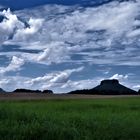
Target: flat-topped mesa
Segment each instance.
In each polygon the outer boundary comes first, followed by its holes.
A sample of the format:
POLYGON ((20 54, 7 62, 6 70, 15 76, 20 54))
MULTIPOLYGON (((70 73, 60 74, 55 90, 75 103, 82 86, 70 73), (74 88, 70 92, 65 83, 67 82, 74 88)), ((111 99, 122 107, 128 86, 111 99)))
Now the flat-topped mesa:
POLYGON ((117 79, 113 79, 111 80, 105 80, 101 81, 101 84, 99 85, 112 85, 113 83, 113 85, 117 84, 115 85, 119 84, 119 81, 117 79))
POLYGON ((116 79, 109 79, 101 81, 100 85, 99 85, 92 89, 93 92, 104 95, 126 95, 133 94, 131 95, 136 94, 137 94, 137 92, 120 84, 118 80, 116 79))

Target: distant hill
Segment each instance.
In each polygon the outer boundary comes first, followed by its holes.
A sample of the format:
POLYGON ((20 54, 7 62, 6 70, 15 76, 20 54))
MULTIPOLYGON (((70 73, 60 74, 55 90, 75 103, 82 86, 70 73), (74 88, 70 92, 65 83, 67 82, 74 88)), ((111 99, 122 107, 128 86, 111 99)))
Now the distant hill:
POLYGON ((0 93, 6 93, 6 91, 4 91, 1 87, 0 89, 0 93))
POLYGON ((12 92, 17 93, 41 93, 41 91, 40 90, 36 90, 24 89, 17 89, 12 92))
POLYGON ((105 80, 101 81, 100 85, 99 85, 94 88, 87 90, 89 89, 82 90, 78 90, 70 92, 69 94, 86 94, 101 95, 136 95, 139 93, 135 91, 120 84, 118 80, 114 79, 112 80, 105 80))
POLYGON ((53 94, 53 91, 51 90, 45 90, 41 92, 44 93, 53 94))
POLYGON ((42 93, 47 94, 45 93, 50 94, 52 94, 54 92, 50 90, 39 91, 41 90, 37 90, 23 89, 17 89, 12 92, 17 93, 42 93))

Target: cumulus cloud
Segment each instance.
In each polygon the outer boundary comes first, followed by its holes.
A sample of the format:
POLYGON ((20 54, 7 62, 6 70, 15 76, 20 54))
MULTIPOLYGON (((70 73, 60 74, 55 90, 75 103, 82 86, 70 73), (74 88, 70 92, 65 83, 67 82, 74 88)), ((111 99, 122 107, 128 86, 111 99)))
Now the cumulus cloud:
POLYGON ((25 21, 20 20, 18 16, 16 14, 12 13, 10 9, 6 9, 8 10, 2 10, 4 11, 0 12, 0 15, 4 17, 3 21, 0 24, 0 37, 1 35, 0 39, 1 43, 3 43, 9 40, 9 41, 12 40, 15 44, 22 41, 28 41, 30 36, 33 35, 39 31, 42 26, 43 22, 43 19, 39 19, 31 18, 27 21, 24 22, 25 21), (10 37, 13 36, 12 38, 10 37), (24 23, 26 22, 26 24, 24 23))
POLYGON ((69 60, 70 58, 71 57, 67 54, 69 53, 67 49, 66 48, 67 46, 62 42, 53 42, 55 43, 51 42, 53 43, 46 45, 46 49, 38 55, 36 59, 37 59, 38 63, 39 62, 45 61, 47 64, 56 63, 61 63, 66 61, 64 60, 69 60))
POLYGON ((18 20, 18 17, 14 14, 11 13, 10 9, 6 10, 4 10, 1 12, 0 13, 1 16, 4 16, 4 18, 2 22, 0 24, 0 42, 2 43, 7 40, 8 40, 10 35, 14 33, 14 30, 18 29, 16 28, 20 28, 24 27, 24 24, 18 20))
POLYGON ((140 88, 140 85, 136 85, 134 86, 132 87, 134 88, 140 88))
POLYGON ((13 38, 13 40, 18 42, 19 41, 26 41, 30 39, 28 38, 32 35, 36 35, 34 34, 40 31, 39 30, 41 29, 43 23, 43 19, 36 19, 30 18, 28 22, 29 26, 28 24, 29 27, 23 28, 19 28, 16 32, 13 38))
POLYGON ((111 77, 109 78, 112 79, 124 80, 128 79, 128 75, 122 75, 116 74, 111 77))
POLYGON ((6 67, 0 67, 0 73, 3 74, 7 72, 13 71, 17 71, 22 67, 20 66, 24 65, 24 60, 15 56, 13 56, 10 64, 6 67))
POLYGON ((19 28, 23 27, 23 23, 19 21, 17 16, 14 14, 13 15, 11 11, 10 10, 10 9, 6 10, 3 10, 0 14, 1 15, 3 15, 5 17, 3 21, 2 21, 0 25, 1 29, 6 30, 10 32, 14 32, 12 31, 17 27, 18 28, 19 26, 19 28))
POLYGON ((1 80, 0 81, 0 87, 7 91, 11 91, 10 92, 18 88, 24 88, 22 87, 27 88, 31 88, 26 84, 24 83, 28 80, 30 79, 26 77, 14 76, 0 76, 1 80))

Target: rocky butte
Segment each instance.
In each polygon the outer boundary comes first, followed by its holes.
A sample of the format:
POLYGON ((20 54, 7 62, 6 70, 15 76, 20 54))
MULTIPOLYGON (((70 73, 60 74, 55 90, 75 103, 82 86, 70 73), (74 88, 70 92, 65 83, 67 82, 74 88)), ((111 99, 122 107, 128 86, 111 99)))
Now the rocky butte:
POLYGON ((131 89, 120 84, 118 80, 114 79, 112 80, 105 80, 101 81, 100 85, 99 85, 96 87, 91 90, 93 90, 97 91, 99 93, 103 94, 107 94, 110 95, 108 94, 119 95, 123 95, 121 94, 126 95, 137 94, 137 92, 131 89))
POLYGON ((127 87, 126 87, 119 83, 119 81, 115 79, 112 80, 105 80, 101 81, 100 85, 96 86, 95 88, 82 90, 78 90, 70 92, 69 94, 91 94, 95 95, 93 94, 98 95, 136 95, 139 93, 135 91, 127 87))

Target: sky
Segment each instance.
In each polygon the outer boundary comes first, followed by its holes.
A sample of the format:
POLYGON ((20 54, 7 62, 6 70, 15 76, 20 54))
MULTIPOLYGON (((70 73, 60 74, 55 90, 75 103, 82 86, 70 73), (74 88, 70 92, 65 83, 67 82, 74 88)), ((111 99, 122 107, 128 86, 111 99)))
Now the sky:
POLYGON ((35 0, 0 0, 0 87, 7 91, 11 91, 18 88, 37 89, 43 90, 48 89, 52 90, 56 93, 62 93, 74 90, 92 88, 99 84, 102 79, 118 79, 123 84, 135 90, 140 89, 140 11, 140 0, 35 0))

